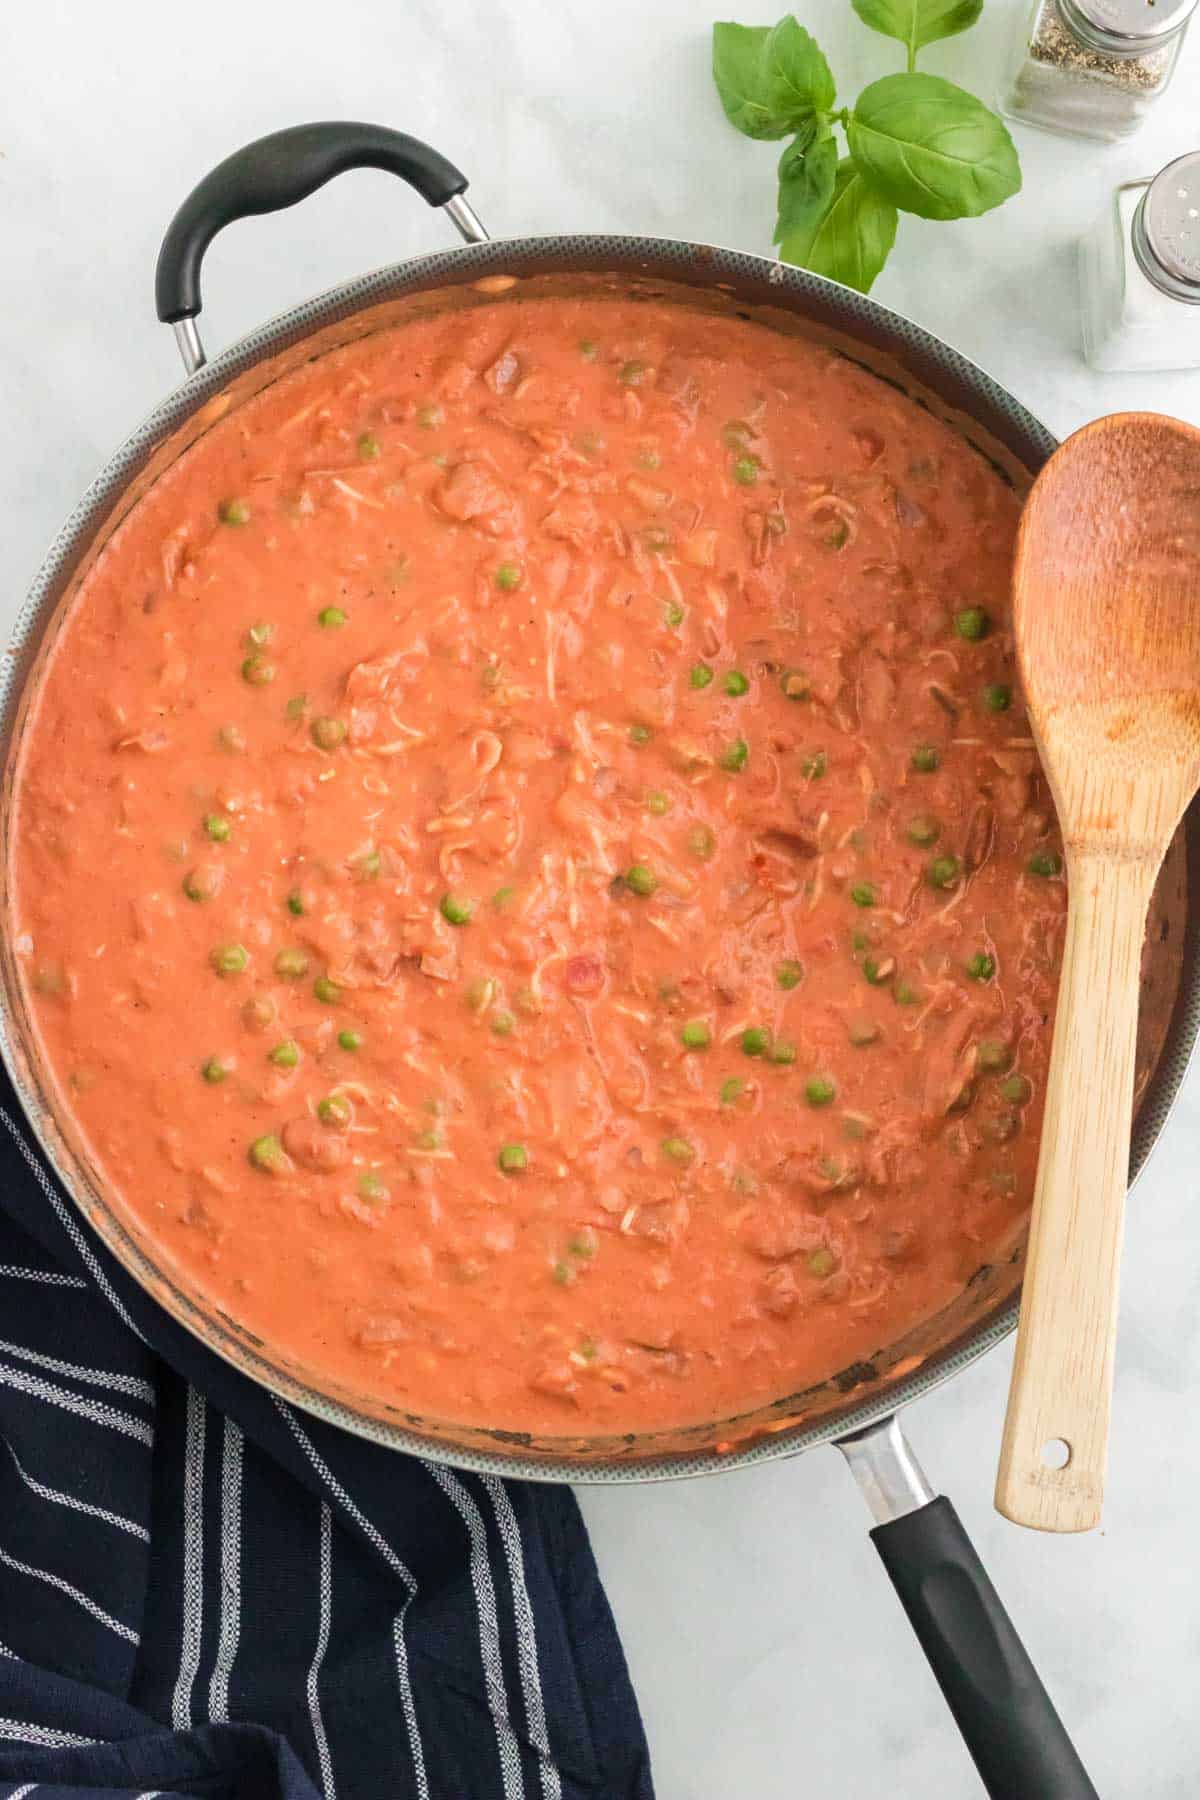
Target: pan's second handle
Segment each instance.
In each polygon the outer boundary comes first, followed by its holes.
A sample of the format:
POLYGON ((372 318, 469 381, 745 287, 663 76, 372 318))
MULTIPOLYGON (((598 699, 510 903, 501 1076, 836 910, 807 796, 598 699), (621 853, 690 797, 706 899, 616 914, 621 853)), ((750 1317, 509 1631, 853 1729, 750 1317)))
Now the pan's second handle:
POLYGON ((292 127, 257 140, 230 155, 200 182, 176 213, 163 240, 155 271, 156 307, 159 320, 174 325, 185 364, 191 373, 205 361, 195 322, 201 310, 201 266, 206 249, 220 230, 235 220, 292 207, 342 172, 367 166, 394 174, 412 187, 432 206, 444 208, 466 242, 486 241, 487 234, 464 197, 468 179, 440 153, 419 140, 389 128, 363 122, 327 121, 292 127))
POLYGON ((933 1496, 893 1417, 839 1443, 879 1523, 871 1535, 992 1800, 1098 1800, 1096 1792, 1053 1705, 950 1501, 933 1496))

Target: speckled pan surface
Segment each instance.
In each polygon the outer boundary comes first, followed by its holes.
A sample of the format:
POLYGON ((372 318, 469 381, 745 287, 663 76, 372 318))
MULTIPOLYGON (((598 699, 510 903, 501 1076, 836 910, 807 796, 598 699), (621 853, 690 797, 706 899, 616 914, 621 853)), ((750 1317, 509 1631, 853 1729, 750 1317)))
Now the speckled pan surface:
MULTIPOLYGON (((917 326, 858 294, 776 262, 701 245, 645 238, 574 236, 500 241, 448 251, 366 275, 265 325, 228 350, 165 400, 113 457, 54 540, 19 616, 0 671, 0 723, 5 759, 0 805, 0 882, 7 916, 13 749, 23 726, 26 693, 73 582, 138 495, 219 416, 299 361, 416 311, 494 301, 500 277, 514 277, 517 291, 609 291, 672 297, 687 305, 745 313, 780 331, 822 336, 946 416, 1018 485, 1037 471, 1055 445, 1047 430, 987 374, 917 326)), ((54 1117, 43 1095, 6 935, 1 943, 0 1048, 31 1123, 70 1198, 138 1281, 205 1343, 261 1384, 309 1411, 389 1446, 474 1470, 531 1478, 609 1483, 696 1475, 790 1455, 868 1424, 953 1375, 1007 1334, 1015 1324, 1019 1261, 980 1270, 958 1301, 905 1339, 806 1394, 788 1396, 754 1414, 666 1437, 598 1440, 575 1436, 535 1441, 381 1409, 321 1383, 317 1372, 284 1365, 230 1320, 213 1311, 156 1259, 155 1245, 99 1183, 67 1120, 54 1117)), ((1131 1167, 1136 1176, 1161 1130, 1185 1073, 1200 1022, 1200 974, 1186 896, 1200 876, 1200 814, 1194 809, 1165 869, 1167 926, 1182 950, 1179 989, 1156 996, 1162 1028, 1144 1054, 1156 1063, 1138 1110, 1131 1167)))

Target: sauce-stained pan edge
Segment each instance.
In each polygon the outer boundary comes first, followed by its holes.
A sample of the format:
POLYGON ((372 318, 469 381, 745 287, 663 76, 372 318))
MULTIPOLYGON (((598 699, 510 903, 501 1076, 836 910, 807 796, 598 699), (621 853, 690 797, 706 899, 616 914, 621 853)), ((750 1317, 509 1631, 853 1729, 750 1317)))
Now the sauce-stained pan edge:
MULTIPOLYGON (((710 246, 647 238, 570 236, 493 241, 420 258, 354 280, 258 329, 195 375, 161 404, 106 465, 52 545, 15 624, 0 670, 0 741, 5 757, 0 799, 0 907, 8 920, 14 750, 27 714, 26 699, 66 598, 96 550, 148 485, 212 422, 293 365, 415 311, 496 301, 495 277, 516 276, 518 292, 617 291, 743 314, 780 331, 824 339, 940 413, 1018 487, 1029 482, 1055 446, 1048 431, 986 373, 922 329, 865 297, 790 266, 710 246)), ((400 1450, 495 1475, 605 1483, 692 1476, 792 1455, 868 1425, 939 1385, 1005 1337, 1015 1324, 1021 1246, 1014 1243, 1008 1260, 980 1270, 952 1305, 900 1341, 821 1385, 740 1417, 676 1431, 599 1439, 574 1434, 551 1438, 469 1428, 406 1413, 321 1382, 315 1372, 273 1359, 267 1347, 199 1297, 162 1259, 145 1229, 103 1187, 85 1152, 48 1105, 16 974, 11 930, 0 934, 0 1049, 29 1119, 64 1188, 115 1256, 163 1306, 213 1350, 281 1397, 333 1423, 400 1450)), ((1143 1065, 1154 1064, 1138 1106, 1130 1175, 1139 1173, 1169 1114, 1187 1068, 1200 1024, 1200 963, 1186 896, 1200 883, 1200 809, 1191 808, 1164 873, 1162 965, 1148 964, 1154 1003, 1145 1010, 1157 1043, 1143 1045, 1143 1065)))

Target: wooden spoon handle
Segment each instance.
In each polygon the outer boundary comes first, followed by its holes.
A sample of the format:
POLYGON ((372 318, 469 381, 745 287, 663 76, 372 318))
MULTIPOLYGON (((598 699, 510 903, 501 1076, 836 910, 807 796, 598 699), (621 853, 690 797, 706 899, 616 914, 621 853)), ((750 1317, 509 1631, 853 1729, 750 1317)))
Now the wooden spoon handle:
POLYGON ((1132 1113, 1140 960, 1154 866, 1081 854, 1069 861, 1070 905, 1017 1342, 995 1493, 997 1510, 1016 1523, 1049 1531, 1083 1531, 1100 1521, 1106 1462, 1123 1222, 1132 1113), (1058 1468, 1042 1457, 1047 1445, 1066 1445, 1067 1461, 1058 1468))

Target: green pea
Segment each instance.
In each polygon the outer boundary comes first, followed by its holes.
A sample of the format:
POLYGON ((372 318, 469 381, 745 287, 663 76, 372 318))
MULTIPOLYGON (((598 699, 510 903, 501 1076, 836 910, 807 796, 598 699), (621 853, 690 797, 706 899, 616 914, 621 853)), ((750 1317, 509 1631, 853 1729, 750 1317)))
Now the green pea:
POLYGON ((812 691, 809 679, 801 670, 791 669, 784 672, 780 679, 781 690, 786 698, 793 701, 805 701, 811 698, 812 691))
POLYGON ((946 890, 956 885, 960 876, 960 865, 958 859, 952 856, 944 856, 933 859, 928 866, 927 879, 929 886, 939 890, 946 890))
POLYGON ((877 902, 877 891, 873 884, 863 882, 854 884, 850 891, 850 896, 853 902, 857 907, 865 909, 874 907, 877 902))
POLYGON ((817 751, 805 755, 801 763, 801 770, 806 779, 814 779, 819 778, 827 772, 827 757, 825 751, 817 751))
POLYGON ((389 1197, 389 1190, 377 1174, 368 1171, 359 1176, 357 1190, 361 1198, 372 1204, 384 1203, 389 1197))
POLYGON ((580 355, 585 361, 594 361, 598 353, 598 346, 595 340, 590 338, 585 338, 580 340, 577 347, 580 355))
POLYGON ((618 379, 621 384, 634 386, 639 385, 646 372, 646 365, 642 360, 632 359, 623 363, 618 371, 618 379))
POLYGON ((245 526, 251 519, 251 510, 247 502, 240 498, 228 498, 221 501, 217 508, 217 514, 221 523, 231 526, 245 526))
POLYGON ((338 1044, 344 1051, 352 1053, 361 1049, 364 1040, 357 1030, 347 1028, 338 1033, 338 1044))
POLYGON ((1058 853, 1052 850, 1039 850, 1030 855, 1027 866, 1029 873, 1042 878, 1054 878, 1061 872, 1062 862, 1058 853))
POLYGON ((501 1146, 497 1158, 498 1168, 506 1175, 516 1174, 526 1169, 528 1165, 528 1153, 525 1146, 519 1143, 511 1143, 501 1146))
POLYGON ((682 623, 685 616, 684 608, 676 601, 672 600, 665 605, 663 611, 664 621, 670 629, 677 629, 682 623))
POLYGON ((322 1099, 317 1106, 317 1113, 321 1122, 332 1128, 344 1129, 349 1125, 352 1115, 352 1109, 349 1101, 344 1095, 332 1094, 322 1099))
POLYGON ((203 1078, 207 1083, 215 1085, 224 1081, 229 1071, 227 1066, 216 1057, 211 1057, 203 1064, 201 1071, 203 1078))
POLYGON ((918 990, 905 980, 900 980, 894 985, 893 996, 897 1004, 908 1006, 919 1003, 920 997, 918 990))
POLYGON ((218 842, 224 842, 228 840, 231 834, 231 826, 227 818, 218 814, 208 814, 203 821, 206 834, 212 840, 218 842))
POLYGON ((347 726, 341 719, 322 715, 313 721, 310 730, 311 739, 321 750, 332 751, 344 742, 347 735, 347 726))
POLYGON ((294 889, 287 895, 286 904, 287 910, 294 916, 303 916, 307 910, 307 902, 301 889, 294 889))
POLYGON ((222 977, 230 977, 244 972, 249 963, 249 957, 245 948, 239 943, 229 943, 217 947, 211 952, 210 961, 215 972, 222 977))
POLYGON ((278 952, 274 961, 275 973, 283 979, 294 980, 303 978, 308 972, 309 960, 305 951, 297 947, 285 947, 278 952))
POLYGON ((573 1283, 576 1278, 576 1270, 565 1261, 559 1260, 552 1266, 552 1278, 557 1285, 565 1286, 573 1283))
POLYGON ((307 694, 301 693, 291 697, 286 704, 284 710, 285 718, 292 722, 303 718, 308 708, 309 702, 307 694))
POLYGON ((939 821, 928 815, 918 815, 911 820, 906 835, 911 843, 920 847, 927 847, 936 842, 941 830, 939 821))
POLYGON ((274 681, 277 672, 274 664, 258 652, 253 652, 244 659, 241 666, 242 677, 249 685, 264 686, 274 681))
POLYGON ((807 1080, 805 1087, 805 1098, 811 1107, 822 1107, 831 1103, 836 1096, 836 1086, 832 1079, 823 1075, 814 1075, 807 1080))
POLYGON ((185 896, 194 902, 201 903, 213 899, 221 886, 220 871, 216 869, 200 867, 189 871, 182 880, 181 886, 185 896))
POLYGON ((803 968, 800 962, 795 960, 786 960, 778 966, 776 973, 776 983, 782 990, 789 991, 795 989, 803 978, 803 968))
POLYGON ((742 697, 748 693, 750 684, 746 676, 740 670, 731 670, 725 676, 723 682, 724 693, 731 697, 742 697))
POLYGON ((284 1171, 289 1163, 280 1140, 275 1134, 267 1134, 254 1140, 248 1148, 248 1159, 255 1168, 266 1173, 279 1173, 284 1171))
POLYGON ((1011 1048, 1000 1040, 986 1039, 980 1041, 977 1050, 977 1060, 979 1068, 991 1072, 1004 1072, 1010 1067, 1013 1059, 1011 1048))
POLYGON ((734 1104, 744 1091, 746 1085, 744 1080, 735 1077, 724 1080, 719 1090, 719 1100, 724 1107, 734 1104))
POLYGON ((691 1020, 683 1026, 680 1033, 681 1042, 688 1050, 707 1050, 711 1043, 711 1032, 709 1026, 702 1020, 691 1020))
POLYGON ((641 747, 652 741, 653 733, 651 728, 643 724, 638 723, 631 726, 628 734, 630 743, 637 747, 641 747))
POLYGON ((645 803, 648 811, 655 816, 663 816, 670 811, 672 802, 669 797, 663 792, 659 790, 652 790, 647 794, 645 803))
POLYGON ((794 1063, 796 1059, 796 1049, 790 1042, 776 1040, 772 1045, 769 1053, 770 1061, 778 1065, 789 1065, 794 1063))
POLYGON ((826 1279, 836 1271, 838 1265, 836 1255, 826 1247, 821 1247, 811 1253, 807 1259, 808 1270, 817 1279, 826 1279))
POLYGON ((504 911, 511 903, 515 895, 516 889, 511 886, 501 886, 492 897, 491 904, 496 911, 504 911))
POLYGON ((1032 1097, 1032 1085, 1026 1077, 1019 1075, 1014 1075, 1006 1078, 1000 1085, 1000 1094, 1005 1101, 1015 1105, 1025 1105, 1032 1097))
POLYGON ((658 884, 657 878, 651 869, 645 864, 634 864, 625 874, 625 884, 634 893, 643 897, 653 894, 658 884))
POLYGON ((747 486, 754 485, 757 481, 761 466, 758 458, 748 453, 734 458, 731 471, 734 480, 738 485, 747 486))
POLYGON ((988 684, 983 690, 982 696, 985 707, 991 712, 1000 713, 1008 710, 1011 703, 1011 688, 1006 684, 988 684))
POLYGON ((865 978, 870 985, 877 986, 884 985, 891 977, 893 973, 893 966, 891 958, 881 961, 869 956, 864 958, 862 965, 862 971, 865 978))
POLYGON ((288 1039, 282 1041, 273 1047, 268 1056, 268 1060, 276 1066, 285 1069, 294 1069, 299 1063, 301 1059, 301 1052, 297 1043, 293 1040, 288 1039))
POLYGON ((702 662, 694 665, 691 669, 689 675, 689 686, 695 690, 703 690, 710 686, 714 678, 714 672, 710 666, 702 662))
POLYGON ((663 1140, 661 1147, 662 1154, 669 1160, 681 1165, 690 1163, 694 1159, 695 1150, 688 1140, 677 1136, 672 1136, 663 1140))
POLYGON ((474 900, 467 896, 445 893, 438 905, 443 917, 451 924, 457 927, 465 926, 474 914, 474 900))
POLYGON ((914 748, 910 760, 910 766, 914 772, 923 773, 933 773, 940 767, 940 753, 936 747, 925 743, 914 748))
POLYGON ((339 629, 347 623, 347 615, 342 608, 333 605, 322 608, 317 615, 317 624, 324 629, 339 629))
POLYGON ((958 612, 955 618, 955 629, 959 637, 967 641, 974 642, 984 639, 990 628, 989 616, 983 607, 973 606, 958 612))
POLYGON ((744 739, 737 739, 724 750, 718 759, 719 766, 727 773, 740 773, 744 768, 748 758, 748 745, 744 739))
POLYGON ((374 434, 368 431, 363 433, 358 437, 356 446, 359 459, 365 462, 377 460, 380 456, 381 450, 380 444, 374 434))
POLYGON ((515 1027, 515 1018, 511 1012, 503 1011, 493 1014, 490 1023, 490 1028, 497 1037, 505 1037, 511 1034, 515 1027))
POLYGON ((690 854, 702 860, 710 859, 714 852, 716 840, 713 831, 706 825, 696 825, 689 831, 687 839, 687 848, 690 854))
POLYGON ((994 975, 996 966, 994 957, 984 952, 975 952, 968 960, 966 966, 966 972, 971 979, 982 982, 990 981, 994 975))
POLYGON ((495 585, 504 592, 514 592, 521 584, 523 577, 523 572, 521 566, 514 562, 506 561, 497 566, 495 573, 495 585))
POLYGON ((313 994, 317 1001, 323 1004, 335 1004, 340 1000, 342 991, 339 985, 326 975, 322 975, 315 980, 313 986, 313 994))
POLYGON ((749 1057, 761 1057, 768 1051, 770 1044, 769 1034, 764 1028, 751 1027, 743 1031, 740 1042, 743 1053, 749 1057))

